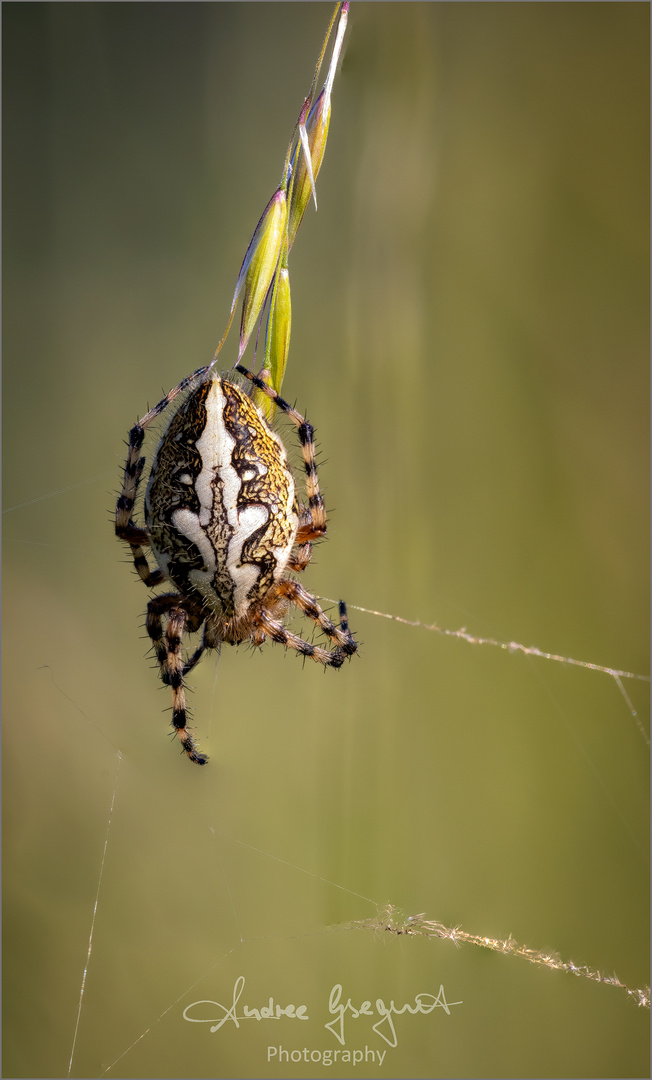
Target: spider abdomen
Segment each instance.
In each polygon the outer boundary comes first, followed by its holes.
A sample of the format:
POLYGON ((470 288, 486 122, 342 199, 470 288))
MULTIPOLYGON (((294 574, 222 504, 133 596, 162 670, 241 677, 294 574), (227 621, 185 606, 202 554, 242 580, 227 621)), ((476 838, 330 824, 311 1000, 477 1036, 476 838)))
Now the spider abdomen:
POLYGON ((192 391, 177 411, 162 438, 155 457, 145 497, 145 517, 152 550, 164 574, 184 593, 199 593, 205 606, 217 613, 243 618, 254 603, 262 599, 285 570, 296 536, 299 520, 295 500, 295 485, 283 445, 244 392, 235 384, 214 376, 192 391))

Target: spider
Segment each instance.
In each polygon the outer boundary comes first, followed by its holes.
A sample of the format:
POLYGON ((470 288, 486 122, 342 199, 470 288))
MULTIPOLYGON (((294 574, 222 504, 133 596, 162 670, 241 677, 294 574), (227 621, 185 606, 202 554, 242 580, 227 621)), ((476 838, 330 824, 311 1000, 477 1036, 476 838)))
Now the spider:
POLYGON ((349 629, 345 602, 339 602, 339 625, 335 625, 322 610, 314 597, 285 572, 301 573, 311 560, 313 542, 327 533, 325 506, 318 486, 313 428, 300 414, 261 379, 239 364, 235 369, 286 413, 297 429, 306 473, 307 506, 295 497, 295 484, 283 444, 240 385, 203 368, 180 382, 130 430, 123 484, 116 506, 115 533, 130 546, 136 572, 150 589, 169 581, 176 589, 153 597, 147 605, 146 627, 159 665, 161 680, 172 689, 172 724, 190 761, 203 765, 207 760, 188 729, 184 680, 207 649, 220 649, 223 642, 235 645, 248 641, 259 647, 267 637, 327 667, 339 668, 359 648, 349 629), (136 526, 131 517, 147 459, 140 454, 147 428, 181 392, 187 395, 166 427, 151 467, 144 500, 145 527, 136 526), (282 621, 292 605, 316 623, 331 647, 313 645, 287 630, 282 621), (181 652, 183 633, 195 634, 203 628, 202 642, 185 660, 181 652), (158 566, 152 570, 144 550, 149 547, 158 566))

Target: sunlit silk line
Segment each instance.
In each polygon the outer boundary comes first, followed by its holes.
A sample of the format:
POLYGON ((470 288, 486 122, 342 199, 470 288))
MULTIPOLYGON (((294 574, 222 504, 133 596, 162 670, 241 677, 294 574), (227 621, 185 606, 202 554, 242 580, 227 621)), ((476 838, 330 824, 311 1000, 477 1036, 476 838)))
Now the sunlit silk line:
MULTIPOLYGON (((245 939, 242 930, 238 916, 230 885, 221 855, 219 855, 220 864, 226 887, 233 912, 239 935, 240 935, 240 943, 244 943, 245 939)), ((211 830, 214 836, 215 835, 213 830, 211 830)))
POLYGON ((73 707, 82 715, 89 725, 95 729, 109 744, 120 759, 121 753, 103 729, 94 721, 90 717, 78 704, 78 703, 63 690, 54 679, 54 673, 52 668, 47 663, 37 668, 38 671, 45 670, 49 671, 52 684, 73 707))
POLYGON ((82 481, 52 491, 46 494, 25 501, 7 508, 2 511, 3 514, 7 514, 16 510, 56 496, 114 475, 113 469, 111 470, 82 481))
MULTIPOLYGON (((451 637, 459 638, 473 644, 486 644, 495 646, 507 651, 514 652, 519 651, 529 655, 602 672, 611 675, 614 679, 629 678, 649 682, 650 676, 643 675, 596 664, 542 651, 534 646, 525 646, 516 642, 502 642, 496 639, 479 637, 471 634, 464 628, 457 630, 452 630, 440 627, 436 624, 427 624, 417 620, 409 620, 400 616, 386 613, 352 604, 347 601, 347 609, 352 609, 384 618, 451 637)), ((319 597, 326 602, 335 604, 339 602, 330 598, 319 597)))
POLYGON ((641 735, 649 748, 650 745, 650 739, 641 722, 636 709, 634 707, 621 681, 620 675, 617 673, 612 673, 616 683, 623 697, 629 708, 641 735))
MULTIPOLYGON (((650 739, 641 722, 637 712, 622 683, 623 677, 641 681, 650 682, 649 676, 613 668, 542 651, 535 646, 525 646, 516 642, 503 642, 496 639, 480 637, 469 633, 465 628, 454 630, 443 628, 435 624, 427 624, 417 620, 413 620, 348 603, 348 608, 394 621, 409 626, 420 628, 446 636, 461 639, 471 644, 482 645, 491 645, 510 652, 521 652, 526 655, 533 656, 565 664, 605 673, 613 678, 631 714, 646 745, 650 746, 650 739)), ((335 604, 337 601, 321 596, 322 601, 335 604)))
POLYGON ((117 754, 118 762, 108 819, 94 905, 89 937, 87 956, 82 978, 78 1008, 67 1076, 71 1076, 72 1065, 75 1051, 78 1032, 87 976, 93 944, 93 937, 100 892, 104 869, 111 825, 115 802, 116 792, 122 756, 118 750, 117 754))
POLYGON ((107 1075, 122 1058, 123 1058, 143 1039, 153 1030, 154 1026, 160 1022, 176 1005, 207 977, 217 966, 225 961, 240 945, 236 944, 228 949, 223 955, 218 958, 212 966, 197 979, 180 993, 160 1014, 150 1026, 144 1031, 102 1071, 101 1076, 107 1075))
POLYGON ((387 930, 398 935, 418 935, 450 940, 455 944, 466 943, 508 955, 517 956, 535 964, 622 989, 641 1007, 650 1008, 650 987, 632 989, 623 984, 616 975, 607 976, 592 968, 569 961, 563 961, 556 953, 550 954, 521 945, 510 936, 503 940, 468 933, 457 927, 448 927, 438 921, 425 919, 425 913, 406 918, 399 910, 390 904, 378 912, 376 918, 350 922, 349 927, 387 930))
POLYGON ((599 786, 602 790, 605 798, 610 804, 616 817, 620 820, 622 827, 633 845, 641 855, 646 865, 649 853, 649 845, 639 843, 636 835, 630 827, 627 816, 621 808, 612 790, 588 749, 576 725, 571 720, 562 704, 554 693, 549 680, 544 674, 540 667, 533 667, 533 674, 540 684, 553 706, 559 721, 565 725, 569 736, 573 741, 599 786))
POLYGON ((305 874, 333 887, 341 890, 376 906, 377 902, 369 898, 335 882, 329 880, 317 874, 270 853, 236 838, 235 842, 253 851, 266 856, 301 873, 305 874))

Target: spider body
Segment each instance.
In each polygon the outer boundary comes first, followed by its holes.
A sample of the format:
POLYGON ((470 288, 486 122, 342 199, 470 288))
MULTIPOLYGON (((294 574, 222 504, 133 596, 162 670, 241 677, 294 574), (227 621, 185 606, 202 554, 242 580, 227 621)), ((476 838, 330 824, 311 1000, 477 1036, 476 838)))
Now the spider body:
POLYGON ((240 366, 237 370, 268 395, 296 424, 303 454, 308 504, 299 503, 283 443, 239 385, 201 369, 178 385, 130 431, 123 486, 116 508, 116 535, 129 544, 139 576, 150 587, 169 582, 177 591, 155 596, 148 604, 146 626, 156 654, 163 682, 172 686, 173 725, 189 758, 200 765, 207 762, 187 728, 184 679, 206 649, 219 649, 222 642, 263 644, 266 636, 320 663, 337 669, 358 647, 348 628, 345 605, 341 602, 339 626, 332 623, 313 597, 286 572, 302 572, 311 560, 312 542, 326 534, 326 515, 317 480, 312 426, 261 380, 240 366), (146 429, 180 392, 189 391, 173 416, 161 440, 151 468, 145 496, 145 528, 137 527, 131 516, 146 460, 140 454, 146 429), (281 621, 293 604, 318 625, 333 647, 327 649, 311 644, 286 629, 281 621), (203 629, 202 642, 189 659, 182 656, 182 635, 203 629), (152 571, 145 552, 148 547, 158 566, 152 571))
POLYGON ((216 377, 201 384, 178 410, 161 441, 150 475, 145 498, 145 522, 152 551, 161 569, 181 592, 200 595, 208 611, 242 623, 254 602, 261 600, 284 572, 300 525, 294 494, 294 482, 280 438, 270 429, 248 397, 234 384, 216 377))

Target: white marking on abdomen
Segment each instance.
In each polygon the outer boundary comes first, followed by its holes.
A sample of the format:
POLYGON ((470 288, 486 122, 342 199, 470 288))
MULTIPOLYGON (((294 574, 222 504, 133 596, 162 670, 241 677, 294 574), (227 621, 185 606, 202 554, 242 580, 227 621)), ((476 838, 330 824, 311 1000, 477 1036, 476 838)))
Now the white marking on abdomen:
POLYGON ((267 510, 263 505, 253 504, 240 511, 238 518, 238 526, 229 545, 227 556, 227 569, 234 583, 234 607, 237 616, 245 614, 248 606, 247 601, 247 596, 260 575, 260 568, 253 563, 239 564, 241 559, 243 544, 256 531, 267 523, 269 515, 267 510))
MULTIPOLYGON (((214 515, 213 502, 219 490, 213 483, 218 475, 222 484, 223 504, 231 534, 226 553, 226 570, 233 584, 233 601, 236 616, 244 615, 248 606, 247 597, 260 575, 260 568, 251 562, 240 566, 243 546, 252 534, 266 524, 269 516, 267 508, 260 504, 252 504, 238 512, 236 503, 242 487, 242 482, 232 464, 232 455, 236 442, 226 429, 224 421, 225 398, 220 380, 214 379, 205 401, 206 425, 196 447, 202 462, 202 469, 196 481, 196 489, 200 504, 198 524, 206 529, 214 515)), ((203 554, 205 548, 199 547, 203 554)))
POLYGON ((207 586, 213 598, 222 606, 212 586, 216 568, 215 552, 211 543, 200 523, 198 516, 187 508, 180 508, 171 515, 171 523, 179 533, 184 536, 198 548, 205 564, 205 570, 191 570, 188 578, 200 588, 205 596, 207 586))
MULTIPOLYGON (((206 413, 206 422, 203 433, 196 443, 196 448, 202 462, 202 469, 196 480, 196 490, 200 505, 199 521, 203 527, 208 526, 213 515, 214 490, 213 481, 218 473, 225 482, 224 494, 225 498, 225 507, 228 511, 230 504, 234 507, 240 485, 238 477, 231 465, 231 457, 236 441, 226 430, 224 423, 224 415, 225 400, 219 379, 214 379, 204 402, 206 413), (228 484, 222 470, 226 464, 231 475, 228 484), (233 487, 233 478, 236 482, 235 491, 233 487)), ((229 514, 229 524, 233 523, 229 514)))

